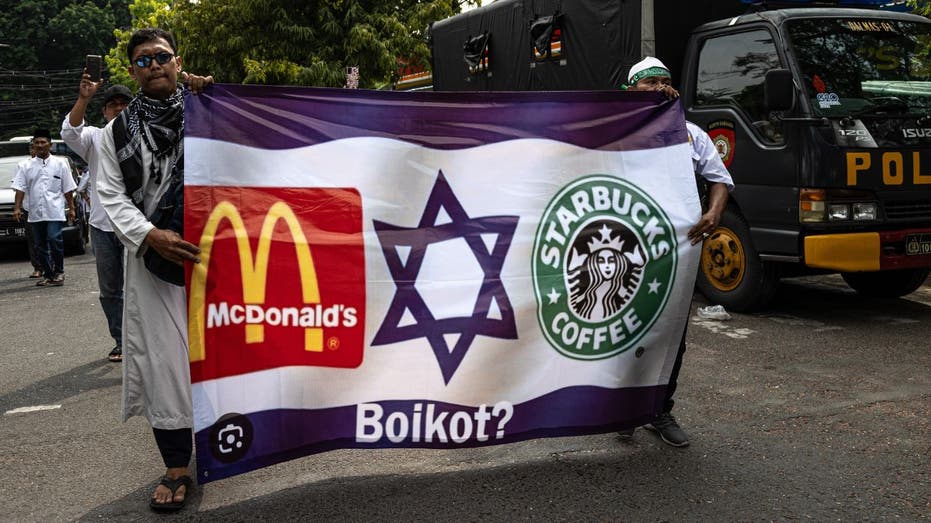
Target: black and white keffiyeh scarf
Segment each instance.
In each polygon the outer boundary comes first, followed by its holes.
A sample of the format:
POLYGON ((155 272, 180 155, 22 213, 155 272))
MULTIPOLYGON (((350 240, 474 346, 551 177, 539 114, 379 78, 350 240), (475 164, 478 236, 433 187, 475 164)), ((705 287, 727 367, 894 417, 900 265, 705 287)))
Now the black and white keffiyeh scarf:
MULTIPOLYGON (((183 236, 183 175, 184 169, 183 152, 184 116, 183 91, 180 87, 165 101, 151 99, 140 92, 120 114, 114 123, 112 131, 119 164, 127 194, 136 206, 145 214, 144 201, 142 147, 146 147, 153 156, 153 160, 150 164, 150 178, 157 186, 163 182, 161 165, 165 162, 170 162, 168 187, 164 192, 155 209, 147 218, 156 228, 174 230, 183 236)), ((149 271, 164 281, 180 286, 184 285, 183 267, 164 259, 152 249, 146 249, 142 256, 149 271)))
POLYGON ((162 183, 162 170, 157 166, 165 161, 173 162, 170 169, 172 181, 177 177, 183 178, 183 134, 184 126, 183 89, 179 88, 165 101, 148 98, 141 91, 119 115, 113 127, 113 134, 117 156, 127 192, 133 202, 138 208, 143 209, 142 170, 142 146, 146 147, 155 159, 150 166, 150 178, 157 184, 162 183))

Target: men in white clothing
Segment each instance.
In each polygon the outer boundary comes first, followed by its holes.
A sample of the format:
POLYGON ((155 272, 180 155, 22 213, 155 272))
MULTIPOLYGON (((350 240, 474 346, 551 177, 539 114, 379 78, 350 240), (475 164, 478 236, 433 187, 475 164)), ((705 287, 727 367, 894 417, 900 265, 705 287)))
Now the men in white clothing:
MULTIPOLYGON (((698 222, 687 233, 692 245, 700 243, 717 228, 728 199, 728 194, 734 187, 732 179, 721 159, 716 148, 711 139, 700 127, 690 122, 685 122, 692 151, 693 168, 695 173, 705 179, 709 186, 708 206, 698 222)), ((675 418, 671 413, 674 403, 673 397, 677 387, 677 380, 686 347, 686 333, 684 330, 666 393, 663 412, 646 427, 658 434, 665 443, 677 447, 683 447, 689 445, 689 437, 681 428, 675 418)), ((660 91, 670 98, 678 98, 679 94, 671 85, 672 80, 670 71, 661 61, 653 57, 648 57, 631 67, 628 77, 627 90, 644 91, 660 91)), ((622 438, 632 438, 634 429, 619 432, 622 438)))
POLYGON ((43 278, 37 282, 37 286, 60 286, 64 284, 64 250, 62 232, 66 217, 70 222, 75 220, 75 209, 73 196, 76 186, 68 160, 50 155, 51 141, 50 132, 46 129, 36 129, 32 143, 37 156, 19 165, 12 184, 15 194, 13 219, 18 222, 22 217, 24 200, 28 209, 28 226, 32 228, 36 251, 43 270, 43 278))
MULTIPOLYGON (((31 226, 28 225, 28 203, 25 198, 22 203, 21 216, 27 220, 27 224, 24 228, 28 252, 33 271, 29 276, 30 279, 34 279, 43 278, 43 272, 42 265, 37 254, 31 226)), ((30 159, 24 160, 18 164, 17 169, 24 169, 30 160, 36 156, 34 147, 30 139, 29 151, 30 155, 30 159)))
MULTIPOLYGON (((183 240, 179 232, 183 223, 183 101, 185 92, 177 83, 182 64, 172 36, 164 30, 148 28, 135 31, 128 42, 129 72, 141 89, 127 108, 104 129, 100 144, 97 189, 101 204, 112 222, 114 231, 126 248, 125 291, 123 318, 123 419, 138 415, 145 416, 151 425, 166 468, 165 474, 153 493, 149 505, 154 511, 178 510, 183 506, 192 482, 188 471, 192 452, 193 421, 187 339, 187 318, 182 267, 183 262, 199 263, 199 247, 183 240), (166 264, 176 269, 163 270, 166 264)), ((212 77, 199 78, 190 86, 194 92, 212 82, 212 77)))
MULTIPOLYGON (((84 118, 88 104, 104 81, 93 82, 85 71, 79 87, 79 95, 73 107, 62 123, 61 135, 64 142, 88 163, 88 172, 82 183, 87 180, 91 207, 89 223, 96 262, 100 302, 106 317, 110 334, 116 343, 108 355, 108 360, 112 362, 122 362, 123 257, 123 247, 113 231, 110 221, 100 203, 96 188, 96 181, 98 177, 98 150, 103 128, 85 125, 84 118)), ((132 95, 127 87, 115 84, 106 90, 103 99, 103 117, 109 123, 130 103, 132 95)))

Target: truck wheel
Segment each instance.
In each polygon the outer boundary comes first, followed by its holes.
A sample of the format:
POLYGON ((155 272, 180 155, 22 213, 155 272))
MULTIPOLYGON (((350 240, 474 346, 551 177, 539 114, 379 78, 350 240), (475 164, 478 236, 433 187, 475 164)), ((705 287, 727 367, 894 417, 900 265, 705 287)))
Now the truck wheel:
POLYGON ((724 212, 718 228, 703 242, 699 271, 696 284, 700 292, 713 304, 723 305, 726 309, 741 312, 749 311, 765 306, 773 297, 778 283, 775 268, 771 265, 761 261, 752 243, 748 227, 741 216, 734 209, 727 207, 724 212))
POLYGON ((895 298, 907 295, 918 289, 928 277, 930 269, 905 269, 875 272, 841 273, 845 282, 859 294, 869 297, 886 298, 895 298))

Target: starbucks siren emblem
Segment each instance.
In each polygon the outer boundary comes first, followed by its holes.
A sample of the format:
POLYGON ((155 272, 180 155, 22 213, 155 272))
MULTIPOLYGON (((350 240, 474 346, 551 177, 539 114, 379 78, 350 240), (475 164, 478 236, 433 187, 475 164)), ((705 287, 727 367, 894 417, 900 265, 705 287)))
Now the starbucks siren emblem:
POLYGON ((540 325, 548 342, 563 355, 578 359, 601 359, 616 355, 638 345, 644 335, 655 322, 665 306, 675 273, 677 259, 675 231, 662 209, 646 194, 628 181, 606 175, 593 175, 578 180, 561 190, 550 203, 540 223, 534 246, 533 273, 540 325))
POLYGON ((640 244, 636 243, 632 252, 624 251, 624 245, 628 241, 619 239, 622 234, 629 237, 631 233, 621 223, 610 220, 600 220, 590 224, 577 236, 571 251, 567 274, 570 297, 569 303, 572 310, 579 317, 592 321, 603 321, 615 317, 629 300, 639 286, 644 263, 640 244), (596 231, 597 238, 591 238, 592 234, 584 234, 591 229, 593 225, 600 225, 596 231), (622 233, 614 237, 615 228, 624 228, 622 233), (578 247, 582 247, 584 253, 580 255, 578 247))

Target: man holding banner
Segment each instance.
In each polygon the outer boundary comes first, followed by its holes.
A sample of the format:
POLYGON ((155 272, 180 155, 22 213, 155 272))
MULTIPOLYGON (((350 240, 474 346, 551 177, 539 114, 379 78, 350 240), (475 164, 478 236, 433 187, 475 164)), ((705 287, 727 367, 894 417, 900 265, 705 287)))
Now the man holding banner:
MULTIPOLYGON (((709 185, 708 207, 699 220, 689 231, 688 238, 693 246, 700 243, 717 228, 728 199, 728 194, 734 187, 732 179, 718 153, 717 149, 708 134, 695 124, 687 121, 686 124, 695 174, 701 176, 709 185)), ((669 384, 666 390, 663 410, 657 418, 644 427, 657 433, 665 443, 675 447, 683 447, 689 445, 689 437, 681 428, 675 418, 671 413, 674 403, 673 397, 677 387, 677 380, 686 347, 686 328, 683 332, 669 384)), ((626 88, 632 91, 658 91, 663 93, 670 99, 678 98, 679 94, 672 86, 671 73, 661 61, 653 57, 648 57, 631 67, 628 77, 629 84, 626 88)), ((623 440, 632 437, 635 429, 629 429, 618 433, 623 440)))
MULTIPOLYGON (((141 29, 133 33, 127 47, 130 74, 139 85, 140 91, 125 110, 105 127, 101 141, 97 190, 101 204, 112 222, 115 232, 126 248, 123 347, 124 354, 122 418, 144 415, 150 423, 167 470, 152 496, 150 507, 155 510, 179 510, 192 483, 188 469, 192 453, 192 410, 183 277, 178 279, 183 261, 198 263, 199 248, 180 238, 182 213, 184 92, 177 82, 182 65, 172 35, 160 29, 141 29)), ((195 77, 191 87, 198 90, 212 83, 212 78, 195 77)))

